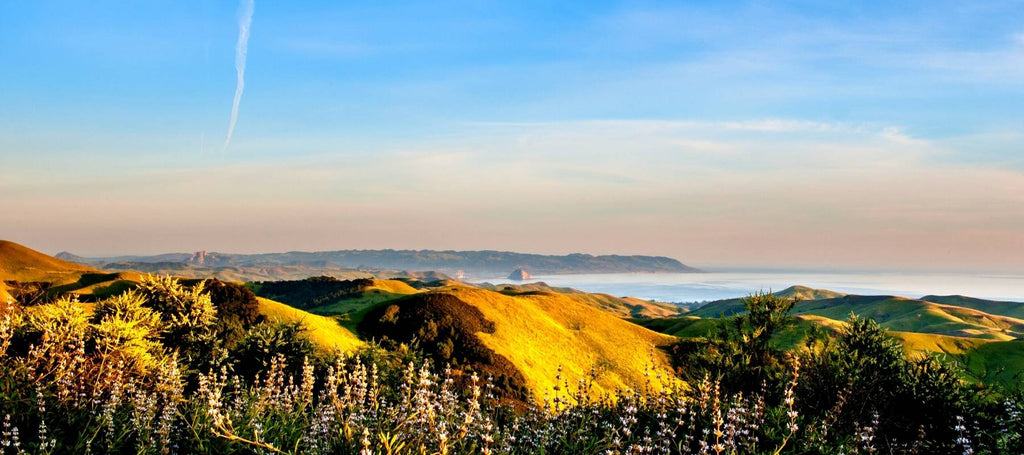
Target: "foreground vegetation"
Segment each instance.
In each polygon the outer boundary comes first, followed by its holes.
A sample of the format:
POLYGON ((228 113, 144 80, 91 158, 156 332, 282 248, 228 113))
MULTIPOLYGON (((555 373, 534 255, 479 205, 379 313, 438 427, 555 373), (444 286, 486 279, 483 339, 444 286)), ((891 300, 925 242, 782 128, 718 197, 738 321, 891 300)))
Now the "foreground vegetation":
POLYGON ((214 281, 187 286, 171 278, 147 277, 134 289, 86 306, 65 298, 53 304, 26 306, 8 302, 0 311, 0 453, 418 453, 1023 453, 1020 392, 972 386, 961 380, 955 367, 931 357, 906 358, 898 341, 872 320, 853 317, 834 334, 816 330, 795 348, 782 349, 774 340, 779 332, 791 326, 793 301, 770 295, 754 295, 744 301, 745 313, 726 319, 711 336, 682 340, 669 349, 676 370, 673 376, 656 367, 654 352, 636 352, 651 365, 631 387, 607 391, 596 386, 597 368, 577 378, 557 373, 542 397, 511 393, 484 370, 443 355, 444 349, 418 350, 418 340, 394 341, 385 348, 353 340, 349 352, 326 352, 297 324, 262 319, 269 302, 257 300, 247 289, 214 281))

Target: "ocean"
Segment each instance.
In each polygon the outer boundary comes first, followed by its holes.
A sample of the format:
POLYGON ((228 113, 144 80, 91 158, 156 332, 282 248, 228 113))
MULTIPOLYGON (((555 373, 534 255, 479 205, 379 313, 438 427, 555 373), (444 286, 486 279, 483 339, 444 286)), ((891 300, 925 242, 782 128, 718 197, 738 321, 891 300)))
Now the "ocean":
POLYGON ((742 297, 758 291, 781 290, 794 284, 852 294, 869 295, 894 295, 917 298, 927 295, 947 295, 956 294, 985 299, 1024 302, 1024 274, 973 274, 954 273, 842 272, 725 272, 702 273, 634 273, 555 275, 538 276, 526 281, 513 281, 503 277, 474 279, 473 282, 488 282, 494 284, 543 282, 551 286, 574 288, 585 292, 602 293, 668 302, 690 303, 742 297))

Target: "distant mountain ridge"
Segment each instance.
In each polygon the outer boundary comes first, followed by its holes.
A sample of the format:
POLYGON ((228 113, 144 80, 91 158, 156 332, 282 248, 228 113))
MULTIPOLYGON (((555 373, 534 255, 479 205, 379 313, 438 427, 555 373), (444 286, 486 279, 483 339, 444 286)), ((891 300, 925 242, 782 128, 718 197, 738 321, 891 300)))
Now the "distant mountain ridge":
POLYGON ((450 274, 462 271, 468 274, 504 276, 514 270, 522 268, 532 274, 539 275, 585 273, 670 272, 679 273, 695 273, 701 270, 686 265, 675 259, 658 256, 591 255, 587 254, 546 255, 496 251, 384 250, 350 250, 253 254, 233 254, 201 251, 194 253, 173 253, 150 256, 125 256, 102 258, 87 258, 64 252, 57 254, 57 258, 101 268, 123 268, 131 264, 173 263, 209 267, 291 267, 405 270, 435 270, 450 274))

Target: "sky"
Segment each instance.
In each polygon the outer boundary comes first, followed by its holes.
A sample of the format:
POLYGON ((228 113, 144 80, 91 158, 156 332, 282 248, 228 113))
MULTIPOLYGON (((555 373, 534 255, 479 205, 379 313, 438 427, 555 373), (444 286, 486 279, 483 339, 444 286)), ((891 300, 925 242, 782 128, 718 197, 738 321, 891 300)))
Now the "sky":
POLYGON ((927 2, 616 2, 612 1, 324 2, 87 1, 0 2, 0 237, 43 251, 97 256, 206 250, 237 253, 358 248, 505 250, 539 253, 645 254, 670 256, 697 267, 1000 271, 1024 271, 1024 1, 927 2))

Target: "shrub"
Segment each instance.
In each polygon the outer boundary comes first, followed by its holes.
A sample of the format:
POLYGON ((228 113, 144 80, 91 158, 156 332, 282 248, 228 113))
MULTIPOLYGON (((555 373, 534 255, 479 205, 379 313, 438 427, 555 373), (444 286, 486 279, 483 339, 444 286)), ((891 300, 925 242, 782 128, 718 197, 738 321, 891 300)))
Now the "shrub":
POLYGON ((104 358, 106 362, 117 362, 137 374, 146 374, 157 366, 157 357, 163 354, 163 345, 157 340, 162 329, 160 315, 155 311, 145 306, 146 301, 141 295, 133 291, 129 291, 120 295, 108 298, 97 303, 94 310, 90 336, 98 355, 104 358))
POLYGON ((957 436, 957 418, 974 414, 969 391, 952 368, 932 357, 907 359, 899 342, 873 320, 852 316, 834 341, 828 340, 803 352, 804 378, 798 390, 801 412, 828 422, 831 427, 828 431, 836 435, 853 434, 869 422, 876 422, 874 437, 895 451, 923 450, 933 453, 953 451, 957 436))
POLYGON ((264 319, 259 312, 259 303, 254 293, 244 286, 213 279, 206 281, 205 291, 215 305, 216 311, 216 321, 213 328, 216 338, 222 343, 224 348, 230 349, 243 337, 248 329, 264 319))
POLYGON ((247 379, 251 379, 271 366, 272 362, 279 357, 287 364, 297 368, 302 365, 303 360, 315 355, 315 346, 304 334, 304 330, 300 322, 293 323, 266 323, 253 327, 228 354, 228 363, 233 366, 235 372, 247 379))
POLYGON ((789 359, 784 352, 773 344, 773 338, 782 330, 792 325, 793 319, 790 314, 797 300, 784 298, 770 293, 757 293, 743 299, 745 313, 721 320, 714 331, 705 338, 694 340, 682 340, 670 348, 674 363, 683 378, 692 383, 700 381, 706 375, 720 382, 720 386, 728 392, 742 392, 751 393, 761 390, 767 384, 779 392, 785 381, 785 372, 791 368, 789 359))
POLYGON ((216 310, 209 295, 204 292, 204 281, 189 288, 184 287, 177 279, 169 276, 147 276, 142 279, 137 289, 147 306, 155 310, 160 316, 162 324, 161 338, 165 347, 177 352, 179 356, 186 364, 195 369, 202 369, 208 365, 215 345, 215 334, 213 328, 216 315, 216 310))

